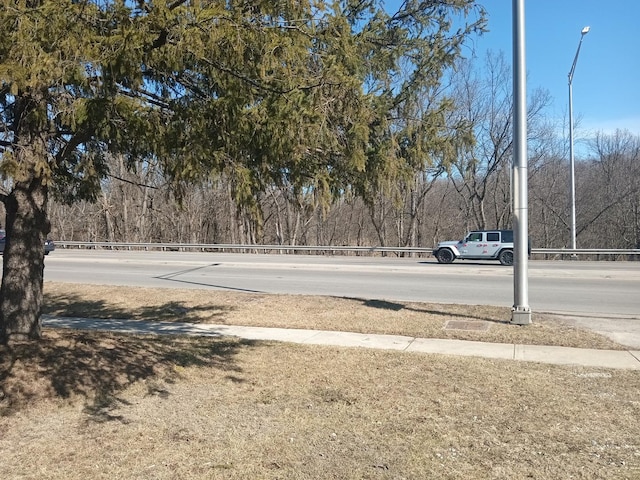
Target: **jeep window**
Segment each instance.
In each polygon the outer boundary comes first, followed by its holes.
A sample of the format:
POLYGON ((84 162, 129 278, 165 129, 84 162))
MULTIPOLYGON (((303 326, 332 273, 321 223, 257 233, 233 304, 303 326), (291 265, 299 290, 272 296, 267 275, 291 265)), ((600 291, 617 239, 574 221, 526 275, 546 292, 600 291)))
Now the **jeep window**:
POLYGON ((513 231, 511 230, 506 230, 502 232, 502 242, 505 243, 513 243, 513 231))
POLYGON ((483 236, 482 232, 474 232, 470 234, 469 234, 466 240, 466 242, 481 242, 482 240, 482 236, 483 236))
POLYGON ((488 232, 487 235, 487 241, 490 242, 498 242, 500 241, 500 237, 499 232, 488 232))

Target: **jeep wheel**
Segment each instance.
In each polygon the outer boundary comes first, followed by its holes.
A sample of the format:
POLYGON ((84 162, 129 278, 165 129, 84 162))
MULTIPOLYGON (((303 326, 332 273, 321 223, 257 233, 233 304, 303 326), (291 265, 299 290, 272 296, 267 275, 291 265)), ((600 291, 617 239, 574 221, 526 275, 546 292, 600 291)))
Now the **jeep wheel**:
POLYGON ((513 251, 511 250, 503 250, 499 255, 498 259, 502 265, 509 266, 513 265, 513 251))
POLYGON ((446 248, 444 248, 437 251, 436 258, 438 262, 438 263, 447 264, 451 263, 454 261, 455 257, 453 253, 450 249, 446 248))

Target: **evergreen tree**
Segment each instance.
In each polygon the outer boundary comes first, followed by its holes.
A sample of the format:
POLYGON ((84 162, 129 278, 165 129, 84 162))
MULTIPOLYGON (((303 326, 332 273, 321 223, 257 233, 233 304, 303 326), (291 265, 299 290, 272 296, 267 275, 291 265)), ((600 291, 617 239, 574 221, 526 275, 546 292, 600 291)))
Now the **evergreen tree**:
POLYGON ((470 0, 406 0, 394 16, 385 12, 380 2, 345 0, 329 5, 319 0, 0 0, 0 173, 6 186, 0 197, 5 206, 7 235, 0 292, 0 339, 39 338, 45 240, 50 228, 46 213, 50 194, 68 202, 96 198, 101 180, 108 175, 107 153, 125 154, 131 168, 143 161, 159 165, 178 196, 192 182, 223 173, 233 179, 235 200, 260 220, 257 196, 269 186, 286 184, 298 191, 316 191, 319 199, 352 188, 365 195, 400 172, 422 167, 429 158, 423 153, 439 147, 438 121, 446 101, 414 123, 395 121, 420 102, 420 93, 435 87, 445 68, 452 64, 464 39, 484 24, 483 12, 470 0), (478 17, 468 25, 463 22, 475 7, 478 17), (451 33, 453 17, 462 26, 451 33))

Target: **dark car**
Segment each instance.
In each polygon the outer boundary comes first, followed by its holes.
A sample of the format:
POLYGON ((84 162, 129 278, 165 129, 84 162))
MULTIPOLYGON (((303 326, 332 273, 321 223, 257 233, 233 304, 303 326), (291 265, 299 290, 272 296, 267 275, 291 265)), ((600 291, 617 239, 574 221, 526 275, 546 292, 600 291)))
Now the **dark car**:
MULTIPOLYGON (((55 245, 53 241, 49 239, 47 239, 44 244, 45 250, 44 252, 46 256, 47 255, 51 252, 55 250, 55 245)), ((0 229, 0 253, 1 255, 4 251, 6 240, 6 233, 4 229, 0 229)))

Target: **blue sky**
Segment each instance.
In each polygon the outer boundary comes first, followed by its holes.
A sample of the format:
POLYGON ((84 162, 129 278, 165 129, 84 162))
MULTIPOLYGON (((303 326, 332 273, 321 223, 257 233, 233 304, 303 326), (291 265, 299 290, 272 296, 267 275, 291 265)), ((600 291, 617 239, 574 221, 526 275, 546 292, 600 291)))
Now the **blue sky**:
MULTIPOLYGON (((590 32, 584 37, 573 79, 573 104, 574 118, 580 121, 575 131, 577 136, 586 137, 597 131, 611 133, 617 129, 626 129, 636 135, 640 135, 640 0, 623 0, 604 2, 600 0, 525 0, 525 17, 527 80, 527 89, 544 88, 550 92, 554 101, 550 114, 562 118, 568 118, 568 75, 578 46, 583 26, 590 26, 590 32)), ((487 49, 502 50, 510 60, 512 53, 512 0, 485 0, 479 2, 488 10, 490 31, 474 41, 479 56, 487 49)))
MULTIPOLYGON (((527 76, 527 87, 529 91, 539 87, 548 90, 553 98, 553 104, 548 112, 552 117, 568 122, 568 75, 578 46, 583 26, 591 26, 590 31, 584 38, 573 80, 573 105, 576 139, 589 137, 598 131, 612 133, 617 129, 625 129, 636 135, 640 135, 640 0, 621 0, 605 2, 598 0, 525 0, 525 19, 527 76)), ((512 0, 477 0, 488 11, 490 31, 474 39, 472 46, 480 62, 487 50, 503 51, 509 63, 512 57, 512 0)), ((385 0, 386 10, 395 11, 402 0, 385 0)), ((474 53, 470 48, 463 51, 467 57, 474 53)))

